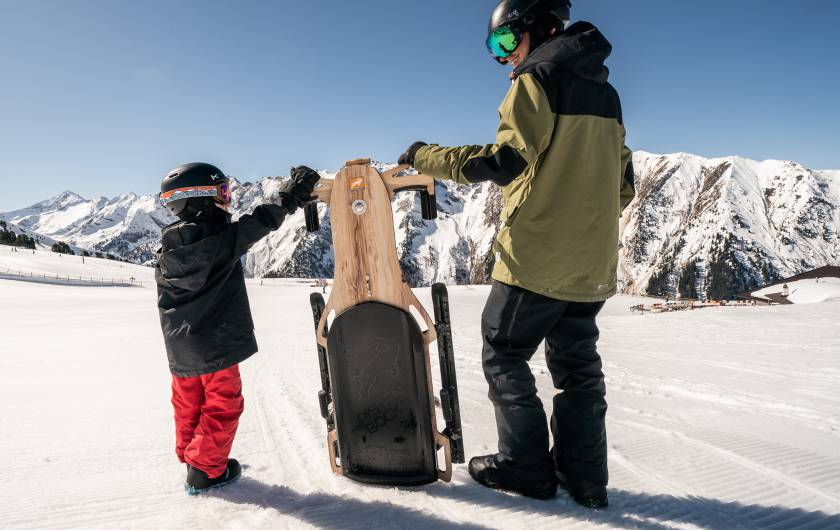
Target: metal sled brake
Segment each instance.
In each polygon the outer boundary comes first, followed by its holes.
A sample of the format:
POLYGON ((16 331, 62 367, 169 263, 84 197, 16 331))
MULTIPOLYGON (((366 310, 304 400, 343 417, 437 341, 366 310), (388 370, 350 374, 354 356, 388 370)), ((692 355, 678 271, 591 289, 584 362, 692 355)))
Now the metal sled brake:
MULTIPOLYGON (((318 199, 329 204, 335 259, 335 278, 327 304, 318 292, 311 295, 323 389, 319 394, 322 416, 327 420, 329 461, 335 473, 363 483, 395 485, 417 485, 451 479, 452 463, 463 463, 464 458, 446 289, 441 283, 432 287, 436 318, 433 322, 404 279, 397 257, 391 203, 394 193, 407 190, 420 191, 424 219, 436 218, 434 180, 422 175, 396 177, 406 166, 381 174, 364 159, 348 162, 333 180, 321 180, 315 192, 318 199), (428 346, 437 340, 441 370, 441 406, 446 426, 443 432, 438 432, 428 346), (419 313, 427 329, 423 331, 411 313, 412 306, 419 313), (443 449, 445 466, 438 466, 438 451, 443 449), (328 324, 331 313, 335 318, 328 324)), ((306 207, 307 230, 318 230, 317 204, 313 203, 306 207)))

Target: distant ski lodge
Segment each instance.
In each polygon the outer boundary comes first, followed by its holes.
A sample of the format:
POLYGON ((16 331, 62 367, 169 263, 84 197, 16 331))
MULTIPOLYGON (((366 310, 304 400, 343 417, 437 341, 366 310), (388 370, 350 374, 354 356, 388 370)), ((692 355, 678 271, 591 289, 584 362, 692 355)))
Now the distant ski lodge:
POLYGON ((825 266, 804 273, 786 278, 752 291, 738 294, 737 298, 752 300, 758 303, 771 304, 791 304, 801 302, 803 297, 815 297, 814 293, 805 294, 804 290, 823 291, 824 296, 831 296, 831 291, 840 291, 840 266, 825 266), (825 279, 834 279, 827 282, 820 282, 825 279), (806 280, 814 280, 812 283, 806 280))

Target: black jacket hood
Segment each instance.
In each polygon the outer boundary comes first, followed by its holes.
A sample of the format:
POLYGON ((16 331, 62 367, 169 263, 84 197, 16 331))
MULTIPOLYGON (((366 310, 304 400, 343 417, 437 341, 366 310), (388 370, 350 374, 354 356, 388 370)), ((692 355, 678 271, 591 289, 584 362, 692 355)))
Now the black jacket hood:
POLYGON ((612 52, 612 46, 598 29, 592 23, 580 21, 572 25, 564 32, 533 50, 518 68, 513 71, 515 77, 530 67, 542 62, 551 62, 568 69, 583 79, 601 84, 607 83, 609 75, 609 69, 603 64, 612 52))

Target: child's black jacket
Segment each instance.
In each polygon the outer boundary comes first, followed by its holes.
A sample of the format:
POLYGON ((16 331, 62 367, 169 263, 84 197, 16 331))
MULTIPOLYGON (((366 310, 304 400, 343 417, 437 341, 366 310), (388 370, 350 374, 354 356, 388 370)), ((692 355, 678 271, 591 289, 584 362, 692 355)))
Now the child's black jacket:
POLYGON ((166 227, 162 233, 162 247, 159 253, 155 274, 157 286, 159 314, 171 372, 177 377, 192 377, 224 369, 248 358, 258 350, 240 259, 252 245, 280 226, 287 213, 285 208, 271 204, 257 206, 252 215, 245 215, 233 224, 224 217, 208 221, 180 221, 166 227))

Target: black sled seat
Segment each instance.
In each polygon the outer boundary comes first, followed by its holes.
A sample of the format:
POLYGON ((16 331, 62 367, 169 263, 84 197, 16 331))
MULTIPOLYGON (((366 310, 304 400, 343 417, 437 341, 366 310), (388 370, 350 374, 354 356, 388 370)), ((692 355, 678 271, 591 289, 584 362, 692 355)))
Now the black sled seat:
POLYGON ((401 309, 383 303, 369 302, 350 308, 334 319, 328 335, 328 351, 332 392, 335 397, 335 416, 341 465, 345 476, 363 483, 398 485, 421 485, 438 481, 435 439, 431 418, 434 411, 430 402, 430 383, 427 377, 423 335, 413 317, 401 309))

